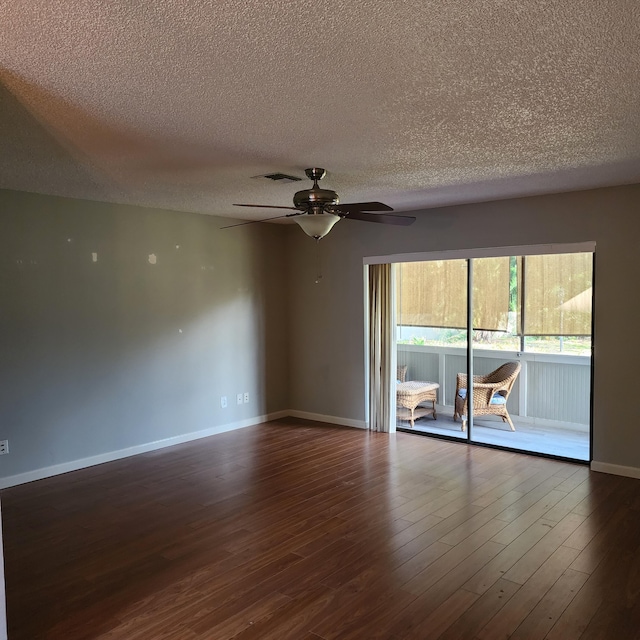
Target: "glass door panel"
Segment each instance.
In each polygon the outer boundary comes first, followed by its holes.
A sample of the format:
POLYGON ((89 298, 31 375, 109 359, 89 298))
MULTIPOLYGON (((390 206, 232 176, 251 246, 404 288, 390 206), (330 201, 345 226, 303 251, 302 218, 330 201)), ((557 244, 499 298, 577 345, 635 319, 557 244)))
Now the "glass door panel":
POLYGON ((461 418, 454 420, 457 374, 465 374, 467 369, 467 260, 442 260, 399 264, 396 270, 396 327, 398 372, 397 385, 397 428, 444 436, 466 439, 468 434, 462 430, 461 418))
POLYGON ((471 440, 519 450, 582 460, 590 460, 591 312, 593 253, 572 253, 503 258, 473 259, 473 371, 477 378, 474 405, 475 409, 471 440))

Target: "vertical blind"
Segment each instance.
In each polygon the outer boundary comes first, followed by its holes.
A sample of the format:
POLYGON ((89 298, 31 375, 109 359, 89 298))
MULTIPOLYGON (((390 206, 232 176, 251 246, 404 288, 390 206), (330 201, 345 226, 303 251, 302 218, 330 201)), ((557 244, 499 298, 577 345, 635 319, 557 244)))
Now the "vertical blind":
POLYGON ((389 432, 391 423, 391 410, 389 390, 391 386, 391 370, 393 335, 391 300, 391 264, 378 264, 369 266, 369 365, 370 369, 369 382, 370 386, 369 395, 369 428, 373 431, 389 432))

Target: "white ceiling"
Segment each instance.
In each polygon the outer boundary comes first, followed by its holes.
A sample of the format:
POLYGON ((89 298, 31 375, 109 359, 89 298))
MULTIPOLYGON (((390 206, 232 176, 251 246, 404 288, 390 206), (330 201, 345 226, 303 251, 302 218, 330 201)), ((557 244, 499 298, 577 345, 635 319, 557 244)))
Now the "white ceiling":
POLYGON ((552 2, 548 0, 338 0, 188 0, 133 2, 129 0, 0 0, 0 78, 2 82, 0 124, 0 187, 60 195, 254 219, 277 215, 277 211, 233 208, 234 201, 289 205, 294 191, 310 183, 282 184, 250 179, 255 175, 278 171, 304 176, 305 166, 327 167, 326 186, 337 190, 343 202, 378 199, 402 210, 481 200, 640 182, 640 5, 637 0, 552 2))

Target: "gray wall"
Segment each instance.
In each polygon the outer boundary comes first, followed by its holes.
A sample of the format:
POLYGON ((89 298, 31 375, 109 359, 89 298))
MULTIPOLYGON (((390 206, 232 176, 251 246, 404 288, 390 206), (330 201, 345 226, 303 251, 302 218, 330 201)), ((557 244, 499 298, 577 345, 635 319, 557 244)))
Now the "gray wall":
POLYGON ((96 203, 0 190, 0 328, 3 332, 0 365, 0 439, 9 439, 11 454, 0 458, 0 478, 221 425, 287 408, 356 420, 364 419, 364 326, 362 258, 371 255, 498 246, 596 241, 596 338, 594 418, 594 458, 600 462, 640 467, 640 436, 619 391, 640 357, 640 343, 633 337, 640 320, 640 300, 633 293, 640 233, 640 185, 420 211, 415 226, 403 229, 343 220, 318 246, 324 279, 316 285, 318 261, 315 244, 297 226, 255 225, 220 232, 221 220, 205 216, 96 203), (252 402, 236 407, 235 393, 249 390, 252 402), (229 408, 220 409, 219 395, 229 396, 229 408), (158 257, 155 266, 147 261, 151 252, 158 257))
POLYGON ((324 278, 320 285, 314 284, 316 258, 312 241, 296 228, 289 229, 288 236, 292 264, 297 267, 290 272, 292 316, 295 320, 291 337, 291 408, 357 420, 364 420, 364 398, 363 257, 390 254, 501 246, 596 241, 594 445, 593 457, 596 461, 640 468, 640 432, 625 400, 624 387, 637 378, 635 372, 640 356, 640 342, 636 335, 640 320, 640 297, 634 293, 638 264, 640 236, 640 185, 433 209, 417 213, 418 220, 412 227, 398 228, 352 221, 341 221, 320 244, 324 266, 324 278))
POLYGON ((287 342, 288 336, 285 229, 274 225, 257 225, 219 231, 222 221, 208 216, 138 208, 0 190, 0 330, 2 349, 0 361, 0 439, 9 439, 10 453, 0 459, 0 478, 227 424, 288 408, 287 342), (251 402, 237 407, 235 394, 248 390, 251 402), (221 409, 220 395, 228 395, 229 408, 221 409), (156 254, 156 265, 149 262, 149 254, 156 254))

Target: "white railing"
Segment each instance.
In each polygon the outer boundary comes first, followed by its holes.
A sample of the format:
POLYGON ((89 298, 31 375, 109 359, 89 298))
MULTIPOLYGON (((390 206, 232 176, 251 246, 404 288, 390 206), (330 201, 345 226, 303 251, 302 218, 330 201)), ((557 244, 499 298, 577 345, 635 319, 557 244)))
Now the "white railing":
MULTIPOLYGON (((474 374, 488 373, 507 361, 519 361, 523 367, 508 401, 509 413, 520 421, 576 429, 581 431, 588 430, 590 415, 591 357, 585 356, 492 350, 474 348, 474 374)), ((466 348, 397 344, 397 364, 407 364, 407 380, 421 380, 438 382, 440 386, 438 400, 440 405, 451 408, 454 403, 456 376, 458 372, 467 372, 466 348)))

